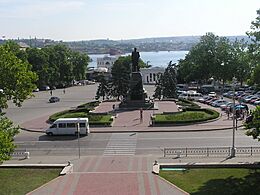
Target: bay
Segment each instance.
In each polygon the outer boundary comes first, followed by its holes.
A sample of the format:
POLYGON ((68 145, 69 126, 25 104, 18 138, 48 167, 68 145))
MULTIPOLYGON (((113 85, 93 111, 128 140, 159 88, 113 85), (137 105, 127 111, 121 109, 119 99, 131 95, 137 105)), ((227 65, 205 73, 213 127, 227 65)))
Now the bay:
MULTIPOLYGON (((171 60, 172 62, 173 63, 179 63, 177 62, 181 59, 184 59, 188 51, 159 51, 157 52, 140 52, 140 58, 146 63, 147 63, 153 67, 167 67, 167 66, 171 60)), ((89 63, 89 67, 96 67, 97 65, 97 58, 100 58, 106 56, 104 55, 109 56, 109 54, 93 54, 88 56, 92 59, 92 62, 89 63)), ((128 55, 132 55, 129 53, 125 54, 122 56, 128 55)))

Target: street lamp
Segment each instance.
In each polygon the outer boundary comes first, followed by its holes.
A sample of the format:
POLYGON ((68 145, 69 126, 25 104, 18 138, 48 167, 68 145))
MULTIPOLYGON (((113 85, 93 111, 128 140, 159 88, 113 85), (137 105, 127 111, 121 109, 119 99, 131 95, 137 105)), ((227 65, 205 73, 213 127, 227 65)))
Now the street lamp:
POLYGON ((77 124, 77 128, 78 142, 78 150, 79 160, 80 158, 80 125, 79 120, 77 124))
POLYGON ((235 106, 235 96, 234 98, 235 94, 235 89, 236 79, 234 76, 232 80, 233 84, 233 129, 232 144, 231 153, 231 157, 235 157, 236 150, 235 145, 235 117, 236 113, 235 106))

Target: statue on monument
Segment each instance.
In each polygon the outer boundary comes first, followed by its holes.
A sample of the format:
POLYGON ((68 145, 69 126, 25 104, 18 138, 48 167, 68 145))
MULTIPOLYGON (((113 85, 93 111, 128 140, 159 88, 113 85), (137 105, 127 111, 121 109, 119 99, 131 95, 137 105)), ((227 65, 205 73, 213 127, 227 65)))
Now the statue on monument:
POLYGON ((140 68, 138 64, 140 56, 139 51, 138 53, 136 48, 135 47, 133 52, 132 53, 132 57, 131 55, 132 59, 132 72, 140 72, 140 68))

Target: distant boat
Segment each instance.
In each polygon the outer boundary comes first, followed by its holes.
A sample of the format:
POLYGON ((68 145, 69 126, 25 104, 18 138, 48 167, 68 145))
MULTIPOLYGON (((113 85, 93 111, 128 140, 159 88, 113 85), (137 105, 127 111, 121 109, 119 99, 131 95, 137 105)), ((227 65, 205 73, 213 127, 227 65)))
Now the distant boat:
POLYGON ((111 56, 114 55, 120 55, 124 53, 120 50, 116 49, 111 49, 110 48, 109 53, 111 56))

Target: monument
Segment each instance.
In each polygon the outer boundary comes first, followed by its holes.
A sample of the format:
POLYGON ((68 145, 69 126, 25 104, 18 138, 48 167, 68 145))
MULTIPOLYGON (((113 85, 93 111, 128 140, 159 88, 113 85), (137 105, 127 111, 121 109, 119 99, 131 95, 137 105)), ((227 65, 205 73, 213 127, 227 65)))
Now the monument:
POLYGON ((130 83, 129 90, 126 97, 124 99, 121 103, 120 106, 120 108, 133 108, 137 109, 144 108, 153 108, 153 102, 150 101, 143 87, 142 76, 141 72, 140 71, 139 61, 140 55, 136 48, 134 48, 134 51, 133 51, 131 56, 132 62, 130 79, 130 83))

